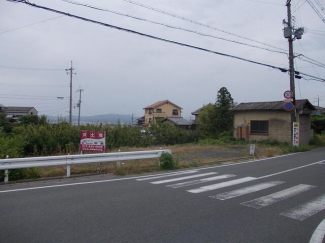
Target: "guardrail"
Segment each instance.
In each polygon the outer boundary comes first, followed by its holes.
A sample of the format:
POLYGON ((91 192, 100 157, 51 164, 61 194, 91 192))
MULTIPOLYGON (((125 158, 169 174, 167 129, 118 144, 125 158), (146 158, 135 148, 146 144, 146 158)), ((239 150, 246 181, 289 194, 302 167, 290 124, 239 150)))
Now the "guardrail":
POLYGON ((9 180, 9 170, 12 169, 32 168, 39 167, 43 167, 63 165, 67 165, 67 177, 70 177, 71 173, 71 165, 76 164, 92 163, 105 162, 114 162, 130 160, 145 159, 151 159, 160 158, 162 153, 167 153, 171 154, 171 150, 153 150, 149 151, 124 152, 112 153, 103 153, 93 154, 73 155, 55 156, 41 157, 21 158, 11 159, 0 159, 0 170, 4 170, 4 181, 6 184, 9 180))

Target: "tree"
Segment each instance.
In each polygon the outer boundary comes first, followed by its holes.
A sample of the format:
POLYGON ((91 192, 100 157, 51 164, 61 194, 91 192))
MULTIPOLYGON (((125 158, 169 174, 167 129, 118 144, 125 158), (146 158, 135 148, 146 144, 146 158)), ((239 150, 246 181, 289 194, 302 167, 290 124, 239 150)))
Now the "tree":
POLYGON ((5 114, 0 112, 0 128, 3 128, 3 131, 7 133, 11 132, 12 128, 11 124, 8 118, 7 119, 5 114))
POLYGON ((27 115, 19 117, 20 125, 25 125, 32 124, 37 125, 39 121, 39 117, 36 115, 27 115))
POLYGON ((220 133, 225 132, 230 132, 232 128, 233 122, 233 113, 231 110, 234 104, 233 99, 229 91, 224 86, 218 91, 217 98, 215 104, 209 104, 204 107, 200 112, 199 121, 200 119, 200 129, 208 136, 215 138, 217 138, 220 133))
POLYGON ((224 87, 222 87, 218 92, 217 99, 215 103, 216 109, 216 121, 217 131, 220 133, 226 131, 231 131, 233 126, 233 113, 231 109, 233 107, 234 103, 233 99, 231 96, 230 92, 224 87))
POLYGON ((201 131, 205 134, 203 135, 215 137, 216 133, 217 134, 216 118, 217 116, 216 111, 216 107, 215 105, 210 103, 211 104, 206 105, 200 112, 199 117, 199 125, 200 131, 201 131))

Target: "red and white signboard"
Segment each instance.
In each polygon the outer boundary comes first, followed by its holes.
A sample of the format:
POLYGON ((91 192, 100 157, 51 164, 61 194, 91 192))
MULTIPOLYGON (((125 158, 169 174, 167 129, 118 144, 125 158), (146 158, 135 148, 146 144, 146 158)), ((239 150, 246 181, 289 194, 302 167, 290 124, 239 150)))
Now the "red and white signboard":
POLYGON ((298 122, 294 122, 293 125, 293 146, 299 146, 299 124, 298 122))
POLYGON ((104 131, 86 131, 82 130, 81 132, 80 130, 80 147, 81 151, 93 151, 104 152, 105 150, 105 142, 106 132, 104 131))

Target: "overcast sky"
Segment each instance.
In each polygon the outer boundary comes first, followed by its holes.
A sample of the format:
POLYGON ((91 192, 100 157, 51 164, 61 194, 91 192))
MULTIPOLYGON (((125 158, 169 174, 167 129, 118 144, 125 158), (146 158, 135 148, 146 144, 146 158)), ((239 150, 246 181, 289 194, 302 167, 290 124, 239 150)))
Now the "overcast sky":
MULTIPOLYGON (((82 96, 81 115, 86 116, 113 113, 143 115, 143 108, 158 101, 167 99, 182 107, 184 117, 189 117, 191 112, 210 102, 215 102, 217 91, 222 87, 226 87, 236 102, 251 102, 284 100, 283 93, 290 88, 289 75, 278 70, 210 53, 152 39, 65 16, 19 3, 0 0, 0 104, 7 106, 31 106, 36 108, 40 114, 59 116, 67 116, 69 108, 69 85, 70 79, 65 70, 70 67, 72 60, 75 74, 73 78, 73 100, 75 106, 79 99, 78 89, 83 89, 82 96), (62 101, 55 97, 65 97, 62 101)), ((152 21, 190 30, 209 35, 274 50, 280 50, 244 39, 247 38, 274 46, 288 51, 288 42, 283 36, 283 19, 287 19, 286 0, 201 0, 197 1, 183 0, 135 0, 138 3, 198 22, 245 38, 241 38, 160 13, 123 0, 75 0, 78 2, 152 21)), ((288 55, 268 51, 196 34, 110 13, 68 3, 61 0, 30 0, 30 2, 72 14, 154 36, 279 67, 288 68, 288 55)), ((292 7, 296 27, 305 27, 306 30, 301 40, 294 40, 294 51, 325 64, 325 24, 306 1, 292 0, 292 7)), ((325 106, 324 83, 313 80, 296 80, 296 99, 308 99, 312 104, 317 105, 316 98, 320 98, 320 106, 325 106)), ((325 79, 325 68, 295 58, 296 70, 325 79)), ((77 115, 78 110, 74 107, 72 115, 77 115)), ((319 11, 325 16, 324 9, 319 11)), ((319 1, 325 7, 325 1, 319 1)))

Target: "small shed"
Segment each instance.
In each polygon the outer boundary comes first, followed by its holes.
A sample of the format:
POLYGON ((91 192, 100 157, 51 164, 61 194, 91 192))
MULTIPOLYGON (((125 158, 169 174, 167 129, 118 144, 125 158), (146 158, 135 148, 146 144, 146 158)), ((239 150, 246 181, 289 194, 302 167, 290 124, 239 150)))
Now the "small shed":
MULTIPOLYGON (((275 140, 282 142, 286 142, 291 143, 291 112, 284 110, 284 101, 274 101, 272 102, 257 102, 241 103, 233 108, 232 109, 234 113, 234 138, 241 139, 248 141, 275 140)), ((317 109, 306 99, 301 100, 296 100, 296 121, 299 122, 299 140, 301 145, 307 145, 313 137, 313 130, 311 129, 310 114, 317 109)))

